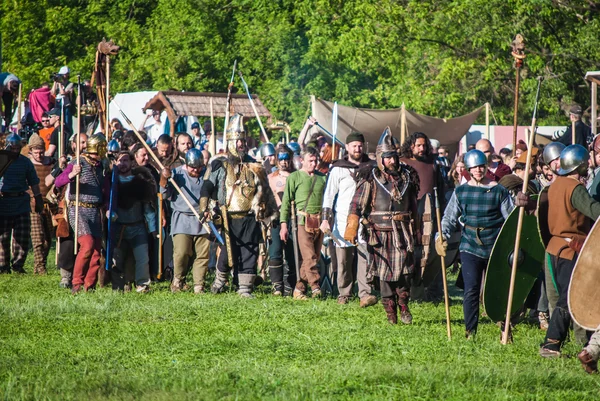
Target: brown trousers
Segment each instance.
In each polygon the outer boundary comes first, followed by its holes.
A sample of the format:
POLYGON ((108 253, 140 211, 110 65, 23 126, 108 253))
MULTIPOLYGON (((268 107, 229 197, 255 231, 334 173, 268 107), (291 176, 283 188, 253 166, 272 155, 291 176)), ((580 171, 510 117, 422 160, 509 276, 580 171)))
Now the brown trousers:
POLYGON ((197 235, 177 234, 173 236, 173 251, 174 277, 184 282, 187 274, 190 260, 192 261, 192 272, 194 285, 204 286, 204 282, 208 269, 209 254, 210 242, 207 235, 197 235))
POLYGON ((314 290, 320 288, 319 282, 320 278, 318 263, 320 258, 322 242, 323 242, 323 233, 319 230, 313 233, 305 231, 305 225, 298 225, 298 246, 301 255, 302 261, 300 269, 300 277, 296 285, 296 289, 304 293, 306 290, 306 283, 314 290))

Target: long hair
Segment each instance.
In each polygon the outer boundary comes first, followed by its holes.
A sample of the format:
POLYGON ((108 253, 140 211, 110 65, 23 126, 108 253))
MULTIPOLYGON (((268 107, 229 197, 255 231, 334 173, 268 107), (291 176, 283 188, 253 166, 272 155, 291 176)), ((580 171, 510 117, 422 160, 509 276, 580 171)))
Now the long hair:
POLYGON ((461 180, 462 177, 457 174, 459 173, 455 170, 459 162, 464 164, 464 154, 462 154, 455 158, 455 159, 448 174, 451 178, 455 187, 459 187, 461 180))
POLYGON ((433 151, 431 144, 427 135, 421 132, 414 132, 408 137, 402 145, 400 153, 402 158, 410 159, 414 157, 413 155, 412 146, 416 144, 417 139, 425 139, 426 148, 425 159, 429 161, 433 161, 432 149, 433 151))

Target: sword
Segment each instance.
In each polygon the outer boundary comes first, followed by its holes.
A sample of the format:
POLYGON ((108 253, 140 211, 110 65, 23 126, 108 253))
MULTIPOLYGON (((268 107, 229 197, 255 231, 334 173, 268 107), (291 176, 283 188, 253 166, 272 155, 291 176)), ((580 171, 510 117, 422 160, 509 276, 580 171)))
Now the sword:
POLYGON ((213 222, 209 220, 203 223, 203 225, 205 229, 213 234, 217 240, 221 245, 225 245, 225 243, 222 236, 221 236, 213 222))

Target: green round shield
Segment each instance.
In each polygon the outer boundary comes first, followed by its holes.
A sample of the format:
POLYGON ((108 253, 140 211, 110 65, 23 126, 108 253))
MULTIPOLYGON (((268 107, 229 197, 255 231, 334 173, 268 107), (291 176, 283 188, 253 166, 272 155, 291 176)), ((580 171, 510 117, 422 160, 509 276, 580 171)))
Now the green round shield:
MULTIPOLYGON (((504 321, 506 315, 512 266, 512 256, 514 249, 519 212, 519 208, 515 208, 503 225, 494 245, 488 264, 485 278, 483 303, 487 315, 494 321, 504 321)), ((545 250, 538 231, 537 216, 525 214, 523 221, 512 307, 513 312, 518 311, 525 301, 534 284, 543 265, 545 250)), ((537 200, 537 195, 532 197, 537 200)))

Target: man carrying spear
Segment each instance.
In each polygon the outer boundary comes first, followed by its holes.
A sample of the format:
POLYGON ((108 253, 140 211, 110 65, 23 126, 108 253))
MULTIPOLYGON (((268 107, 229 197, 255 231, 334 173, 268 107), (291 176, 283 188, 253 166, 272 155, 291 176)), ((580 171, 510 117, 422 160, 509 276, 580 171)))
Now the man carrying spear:
POLYGON ((105 206, 104 188, 109 186, 108 179, 102 162, 106 154, 107 142, 102 134, 94 134, 89 138, 85 152, 80 158, 81 164, 77 164, 76 160, 70 163, 56 179, 55 186, 60 188, 70 183, 74 183, 76 177, 80 176, 80 197, 76 199, 75 185, 70 185, 68 213, 70 223, 77 236, 79 247, 75 262, 72 283, 72 293, 76 294, 83 289, 87 291, 95 288, 100 264, 102 229, 101 207, 105 206), (75 226, 75 207, 79 207, 78 226, 75 226))
POLYGON ((454 231, 458 230, 462 222, 463 228, 459 250, 461 259, 464 284, 464 299, 463 304, 466 338, 471 339, 475 337, 477 331, 479 314, 479 302, 482 279, 495 241, 505 220, 514 208, 514 203, 507 189, 486 177, 488 162, 486 155, 481 151, 475 149, 466 153, 464 160, 466 169, 470 176, 470 181, 456 188, 446 208, 442 221, 442 232, 436 236, 436 250, 440 256, 446 256, 447 240, 454 231))
POLYGON ((256 272, 259 243, 262 236, 260 222, 270 226, 272 220, 278 217, 277 208, 273 194, 269 186, 264 168, 247 154, 246 131, 243 122, 243 115, 238 113, 231 117, 226 133, 227 158, 214 160, 210 167, 210 172, 202 187, 199 212, 209 219, 208 203, 209 199, 217 199, 221 211, 225 236, 225 243, 222 247, 217 264, 216 278, 211 289, 214 294, 224 291, 230 269, 236 268, 238 275, 238 293, 243 297, 252 297, 256 272))

